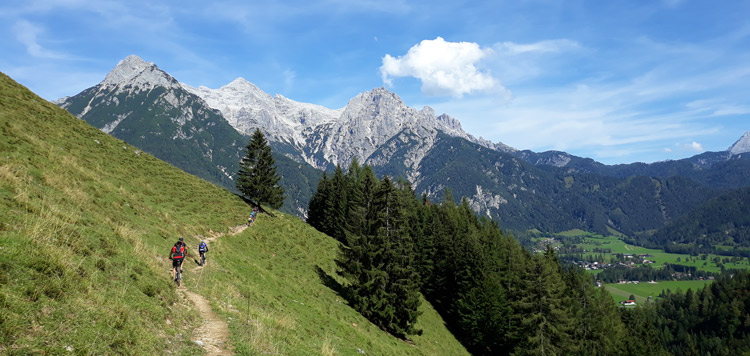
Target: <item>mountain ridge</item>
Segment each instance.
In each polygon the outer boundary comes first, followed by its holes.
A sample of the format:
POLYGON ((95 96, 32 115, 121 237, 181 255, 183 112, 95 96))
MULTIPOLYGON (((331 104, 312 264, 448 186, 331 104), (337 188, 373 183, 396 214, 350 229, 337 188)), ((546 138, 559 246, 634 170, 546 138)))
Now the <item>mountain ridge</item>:
MULTIPOLYGON (((498 219, 512 229, 552 231, 583 228, 606 234, 610 228, 626 233, 655 229, 716 194, 717 189, 736 188, 747 184, 750 171, 748 155, 731 156, 728 152, 706 153, 684 160, 655 163, 608 166, 590 159, 554 151, 543 152, 521 151, 475 138, 462 130, 459 120, 445 114, 437 116, 429 106, 419 110, 407 106, 399 96, 382 87, 361 93, 350 100, 344 108, 333 110, 268 94, 244 78, 239 78, 218 89, 194 88, 181 84, 169 88, 158 86, 140 92, 138 99, 125 103, 128 93, 121 90, 96 98, 92 93, 100 93, 95 86, 63 102, 65 108, 78 116, 85 104, 96 106, 82 117, 95 126, 137 145, 139 141, 153 150, 182 138, 171 133, 160 134, 167 118, 154 113, 169 111, 168 120, 179 116, 184 110, 160 98, 167 95, 190 97, 194 110, 213 113, 210 120, 196 130, 210 133, 221 127, 224 136, 242 138, 236 127, 243 122, 247 129, 258 127, 264 130, 282 166, 282 180, 295 176, 286 186, 288 192, 295 189, 300 193, 285 202, 285 211, 304 216, 320 170, 332 170, 337 164, 346 167, 354 159, 372 166, 376 174, 406 178, 420 194, 425 193, 432 199, 440 199, 446 188, 452 188, 458 198, 466 195, 475 211, 498 219), (140 131, 140 136, 123 136, 119 128, 127 123, 133 111, 138 111, 141 125, 152 128, 140 131), (622 212, 632 212, 633 218, 622 212), (644 212, 655 212, 653 217, 644 212)), ((190 153, 171 151, 168 160, 189 162, 186 170, 195 169, 198 162, 212 172, 220 171, 221 185, 233 189, 232 170, 239 159, 241 144, 232 144, 222 139, 200 143, 199 147, 220 152, 239 152, 219 168, 204 151, 190 153)), ((122 75, 124 89, 135 90, 128 75, 122 75)), ((192 121, 182 120, 169 127, 176 131, 192 121)), ((129 73, 143 73, 142 67, 151 68, 149 63, 141 64, 129 73)))

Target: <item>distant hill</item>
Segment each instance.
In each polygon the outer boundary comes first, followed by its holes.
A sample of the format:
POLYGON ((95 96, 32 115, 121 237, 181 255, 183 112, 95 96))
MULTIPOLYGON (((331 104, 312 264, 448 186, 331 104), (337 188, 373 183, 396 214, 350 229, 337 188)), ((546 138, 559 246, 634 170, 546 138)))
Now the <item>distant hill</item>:
POLYGON ((716 194, 714 190, 682 177, 660 178, 636 176, 625 179, 594 174, 580 173, 534 166, 513 154, 482 148, 459 138, 440 136, 432 151, 427 153, 420 167, 420 180, 416 187, 418 192, 424 191, 433 198, 441 197, 445 188, 451 188, 455 197, 467 196, 474 210, 482 214, 498 218, 501 228, 519 231, 534 228, 544 231, 563 231, 577 228, 609 235, 613 230, 627 234, 661 227, 672 219, 694 208, 716 194))
POLYGON ((742 188, 729 192, 710 200, 694 210, 678 218, 663 228, 644 238, 645 242, 657 245, 687 244, 712 248, 717 245, 750 248, 750 188, 742 188))
POLYGON ((358 349, 370 355, 464 355, 468 354, 446 329, 442 320, 426 301, 417 327, 425 331, 407 344, 378 329, 344 303, 337 293, 322 282, 323 276, 334 276, 337 243, 291 215, 275 212, 273 217, 262 213, 251 228, 235 236, 229 234, 232 228, 244 222, 249 209, 242 200, 228 191, 186 173, 78 119, 27 90, 5 75, 0 73, 0 251, 0 354, 160 355, 165 354, 193 355, 205 352, 193 341, 204 318, 185 297, 185 290, 204 296, 230 330, 228 350, 241 354, 309 355, 314 354, 358 354, 358 349), (207 266, 199 270, 192 261, 186 261, 184 289, 178 291, 170 280, 168 250, 180 235, 193 247, 202 239, 211 239, 207 266))
POLYGON ((648 164, 639 162, 627 164, 605 165, 588 158, 584 158, 557 151, 550 151, 539 153, 528 151, 518 151, 516 155, 534 165, 550 171, 563 170, 570 173, 586 173, 621 178, 626 178, 634 176, 644 176, 660 178, 666 178, 678 176, 690 179, 701 184, 714 188, 737 188, 747 186, 750 181, 750 154, 743 151, 746 134, 741 139, 726 151, 716 152, 707 152, 691 157, 679 160, 672 160, 652 163, 648 164), (742 153, 732 154, 733 151, 742 153))

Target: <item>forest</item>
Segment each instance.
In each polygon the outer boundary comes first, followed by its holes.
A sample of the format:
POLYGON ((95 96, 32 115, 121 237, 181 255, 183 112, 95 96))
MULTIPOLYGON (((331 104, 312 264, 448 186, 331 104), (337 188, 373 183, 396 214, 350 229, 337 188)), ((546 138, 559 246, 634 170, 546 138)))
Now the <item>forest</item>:
POLYGON ((750 349, 750 276, 746 272, 724 273, 714 283, 698 291, 677 291, 639 308, 629 309, 617 307, 605 289, 596 287, 592 278, 579 269, 561 265, 553 248, 538 254, 530 253, 492 219, 477 216, 465 198, 457 205, 448 191, 440 204, 431 202, 424 196, 418 198, 407 181, 376 177, 371 167, 359 165, 355 160, 346 172, 339 166, 330 177, 324 173, 310 202, 308 224, 342 242, 338 259, 339 273, 347 281, 340 292, 351 306, 384 330, 400 338, 420 332, 413 327, 418 319, 419 292, 437 309, 455 335, 473 355, 513 354, 518 355, 735 355, 750 349))

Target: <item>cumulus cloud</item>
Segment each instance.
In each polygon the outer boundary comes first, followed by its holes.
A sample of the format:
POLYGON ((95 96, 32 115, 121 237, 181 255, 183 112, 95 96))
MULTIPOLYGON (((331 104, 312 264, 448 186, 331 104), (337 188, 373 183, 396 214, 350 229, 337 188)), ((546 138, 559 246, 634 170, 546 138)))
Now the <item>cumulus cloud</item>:
POLYGON ((467 42, 448 42, 439 36, 435 40, 424 40, 410 48, 406 54, 395 58, 387 53, 383 58, 380 69, 383 81, 388 85, 392 85, 392 78, 409 76, 422 80, 422 92, 433 95, 450 95, 456 97, 461 97, 472 92, 490 90, 500 85, 489 73, 482 73, 475 64, 493 52, 491 48, 481 48, 477 43, 467 42))
POLYGON ((689 148, 695 151, 699 152, 703 152, 704 150, 703 146, 699 143, 694 141, 689 145, 689 148))

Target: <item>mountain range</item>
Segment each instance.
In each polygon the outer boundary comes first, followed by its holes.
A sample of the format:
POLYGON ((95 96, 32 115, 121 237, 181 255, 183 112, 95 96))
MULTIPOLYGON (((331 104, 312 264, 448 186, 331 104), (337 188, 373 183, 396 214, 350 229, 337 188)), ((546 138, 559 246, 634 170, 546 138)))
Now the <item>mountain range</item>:
POLYGON ((458 120, 446 114, 437 115, 430 106, 418 110, 407 106, 396 94, 380 87, 364 92, 351 99, 344 108, 332 109, 313 104, 297 102, 279 95, 271 96, 241 77, 220 88, 194 87, 181 83, 158 67, 135 56, 129 56, 121 61, 99 84, 76 95, 59 100, 55 103, 101 130, 143 149, 184 170, 233 190, 233 177, 248 134, 259 127, 273 146, 282 181, 289 194, 283 210, 305 216, 309 199, 322 172, 339 165, 345 168, 354 158, 373 167, 377 174, 406 178, 417 193, 439 200, 449 188, 455 198, 466 197, 475 211, 497 219, 501 227, 516 231, 560 231, 577 228, 595 232, 632 234, 656 230, 720 194, 750 185, 750 131, 725 151, 704 153, 687 159, 646 164, 605 165, 590 159, 555 151, 537 153, 474 137, 463 130, 458 120))

